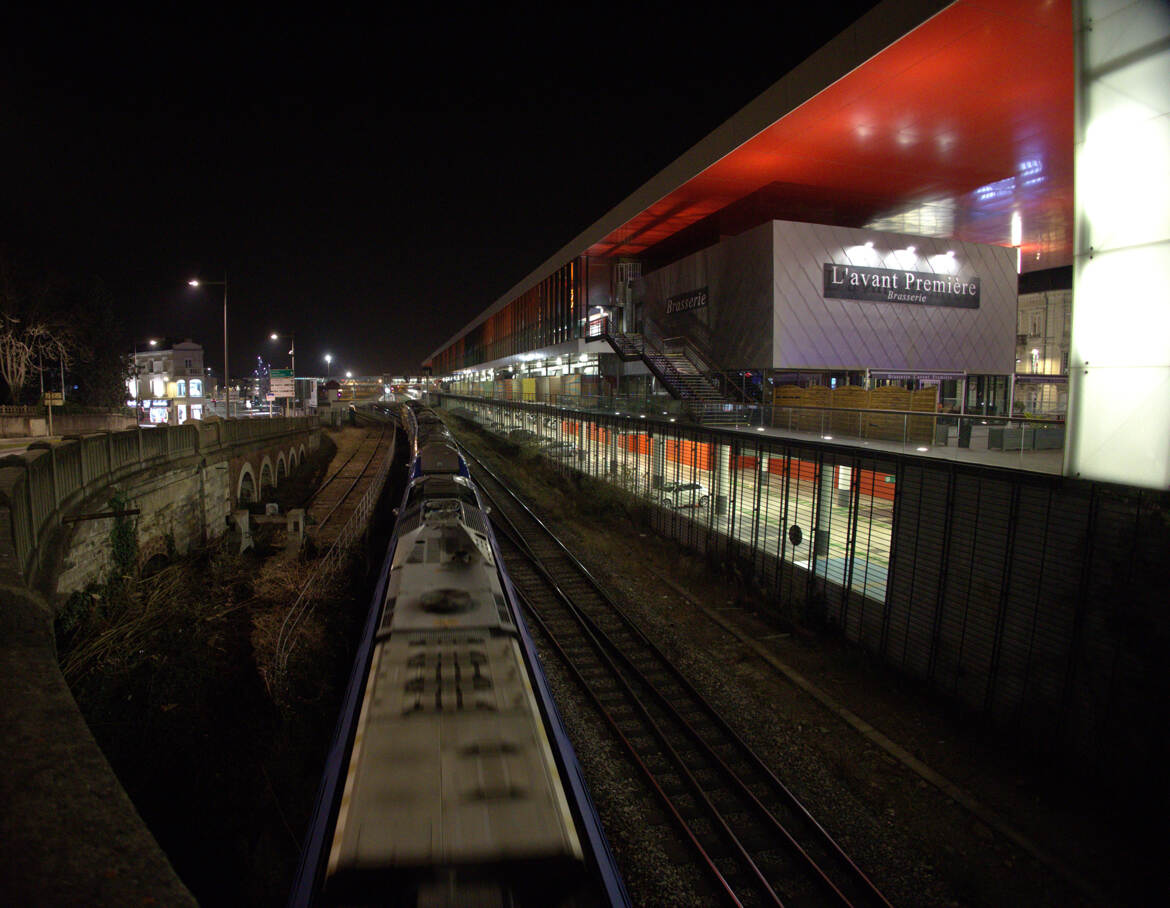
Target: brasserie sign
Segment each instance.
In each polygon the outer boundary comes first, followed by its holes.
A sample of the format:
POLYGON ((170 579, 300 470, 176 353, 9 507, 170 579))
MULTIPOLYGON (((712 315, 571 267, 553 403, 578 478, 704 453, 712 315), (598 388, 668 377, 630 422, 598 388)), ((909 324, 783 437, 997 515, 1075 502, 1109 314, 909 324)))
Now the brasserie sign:
POLYGON ((669 297, 666 302, 666 314, 672 314, 708 306, 708 288, 704 287, 700 289, 669 297))
POLYGON ((859 266, 823 263, 823 290, 825 298, 831 298, 881 302, 895 302, 977 309, 980 303, 980 279, 976 277, 964 280, 949 275, 859 266))

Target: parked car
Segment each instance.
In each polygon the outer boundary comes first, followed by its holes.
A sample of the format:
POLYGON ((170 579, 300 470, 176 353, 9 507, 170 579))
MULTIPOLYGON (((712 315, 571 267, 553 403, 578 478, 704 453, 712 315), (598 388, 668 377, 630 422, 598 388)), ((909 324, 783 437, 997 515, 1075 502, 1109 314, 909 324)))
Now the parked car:
POLYGON ((544 453, 552 457, 565 459, 575 457, 580 460, 584 460, 584 453, 580 451, 576 445, 570 442, 562 441, 554 441, 545 444, 542 449, 544 453))
POLYGON ((670 508, 705 507, 709 500, 709 493, 706 487, 698 482, 665 482, 660 490, 662 504, 670 508))

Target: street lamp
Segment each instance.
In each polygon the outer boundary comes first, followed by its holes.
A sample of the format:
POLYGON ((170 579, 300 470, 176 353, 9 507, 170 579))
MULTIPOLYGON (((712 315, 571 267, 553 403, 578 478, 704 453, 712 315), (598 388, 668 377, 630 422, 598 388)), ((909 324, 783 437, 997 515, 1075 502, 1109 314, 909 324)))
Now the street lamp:
POLYGON ((223 281, 201 281, 197 279, 192 279, 188 282, 191 287, 210 286, 223 286, 223 339, 225 368, 224 373, 225 403, 225 418, 230 418, 230 385, 229 381, 230 371, 228 363, 228 329, 227 306, 227 279, 225 271, 225 277, 223 281))
POLYGON ((291 410, 295 407, 296 399, 295 338, 295 334, 282 334, 277 332, 273 332, 269 335, 271 340, 275 341, 283 337, 290 339, 290 348, 289 350, 291 370, 293 374, 293 396, 290 402, 286 404, 286 416, 291 414, 291 410))
POLYGON ((290 356, 290 364, 294 374, 294 380, 295 378, 295 334, 283 334, 275 332, 270 334, 270 339, 275 341, 283 337, 290 339, 290 348, 288 352, 290 356))
MULTIPOLYGON (((138 359, 138 352, 140 344, 136 340, 133 347, 132 362, 134 376, 135 396, 135 414, 136 424, 141 424, 141 400, 140 373, 138 359)), ((158 342, 156 339, 149 339, 148 343, 151 348, 157 346, 158 342)))
POLYGON ((324 359, 327 364, 327 379, 331 373, 331 364, 333 359, 332 355, 328 353, 324 355, 324 359))

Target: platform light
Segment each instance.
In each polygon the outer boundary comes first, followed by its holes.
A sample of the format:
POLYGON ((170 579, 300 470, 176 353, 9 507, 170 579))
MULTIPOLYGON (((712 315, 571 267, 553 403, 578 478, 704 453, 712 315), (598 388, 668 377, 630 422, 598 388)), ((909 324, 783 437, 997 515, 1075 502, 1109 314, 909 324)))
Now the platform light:
POLYGON ((907 252, 911 254, 915 254, 916 252, 916 246, 912 245, 911 245, 907 247, 907 252))
POLYGON ((915 449, 919 452, 926 452, 930 449, 929 448, 924 446, 920 446, 915 449))
POLYGON ((834 436, 828 435, 824 435, 826 436, 822 436, 823 440, 832 440, 834 436))
POLYGON ((1019 247, 1022 243, 1022 219, 1021 214, 1017 211, 1012 212, 1010 224, 1010 241, 1009 245, 1019 247))

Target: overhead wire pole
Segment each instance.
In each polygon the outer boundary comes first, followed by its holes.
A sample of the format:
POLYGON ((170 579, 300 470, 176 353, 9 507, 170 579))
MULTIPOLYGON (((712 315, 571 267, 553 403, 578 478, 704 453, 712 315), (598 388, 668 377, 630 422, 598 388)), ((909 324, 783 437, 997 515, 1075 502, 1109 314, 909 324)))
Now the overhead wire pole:
POLYGON ((230 397, 231 393, 229 372, 227 302, 227 275, 225 269, 225 275, 223 283, 224 290, 223 299, 223 338, 225 369, 224 371, 225 389, 225 419, 230 419, 230 397))
POLYGON ((228 361, 228 321, 227 312, 228 294, 227 290, 228 284, 226 270, 223 281, 212 281, 202 282, 197 279, 191 279, 188 283, 193 287, 222 285, 224 289, 223 294, 223 334, 224 360, 225 418, 230 418, 230 385, 228 361))

